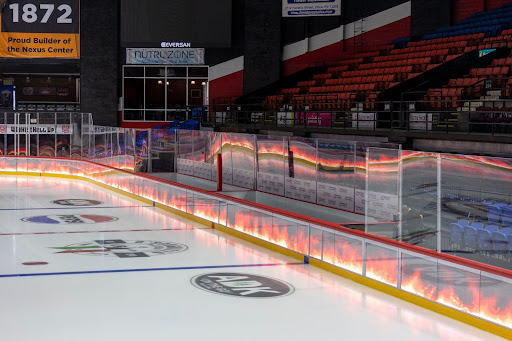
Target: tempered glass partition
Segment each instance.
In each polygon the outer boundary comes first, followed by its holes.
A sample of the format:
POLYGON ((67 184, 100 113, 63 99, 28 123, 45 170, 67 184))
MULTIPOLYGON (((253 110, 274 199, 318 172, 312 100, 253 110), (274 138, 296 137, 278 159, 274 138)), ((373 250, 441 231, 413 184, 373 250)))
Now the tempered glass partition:
POLYGON ((402 151, 401 168, 402 188, 401 192, 402 210, 402 233, 401 240, 412 244, 419 245, 434 250, 438 250, 438 234, 440 227, 438 224, 438 213, 440 210, 438 199, 438 187, 439 183, 438 178, 439 154, 422 152, 402 151))
POLYGON ((402 235, 400 219, 401 215, 401 209, 399 201, 400 193, 401 175, 400 171, 401 165, 401 151, 378 148, 367 148, 367 154, 366 181, 365 214, 366 232, 393 239, 401 239, 402 235))

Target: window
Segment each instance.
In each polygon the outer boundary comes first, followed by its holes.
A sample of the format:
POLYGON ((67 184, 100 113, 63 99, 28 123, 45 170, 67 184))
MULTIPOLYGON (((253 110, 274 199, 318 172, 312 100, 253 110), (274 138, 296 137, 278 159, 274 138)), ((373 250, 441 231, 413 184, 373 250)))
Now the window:
POLYGON ((190 111, 189 106, 202 106, 207 104, 208 82, 208 67, 168 66, 124 66, 123 71, 123 84, 124 114, 123 119, 127 121, 170 121, 174 119, 186 119, 190 111))

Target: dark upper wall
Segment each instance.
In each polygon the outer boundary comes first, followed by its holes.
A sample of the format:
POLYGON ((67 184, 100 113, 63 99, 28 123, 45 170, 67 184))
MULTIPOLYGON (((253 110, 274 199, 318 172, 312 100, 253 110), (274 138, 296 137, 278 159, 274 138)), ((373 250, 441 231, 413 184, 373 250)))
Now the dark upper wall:
POLYGON ((214 65, 240 56, 244 54, 245 26, 244 14, 245 12, 245 0, 232 0, 232 28, 231 32, 232 36, 231 44, 231 48, 210 48, 206 49, 205 62, 208 65, 214 65))
POLYGON ((280 79, 281 50, 281 3, 273 0, 246 0, 245 9, 245 34, 244 65, 244 81, 243 89, 244 95, 263 87, 280 79))
POLYGON ((81 107, 83 112, 89 112, 93 114, 94 124, 99 125, 107 125, 111 126, 117 124, 117 106, 119 94, 118 87, 119 65, 119 0, 81 0, 81 107))
POLYGON ((437 28, 451 25, 453 8, 453 2, 444 0, 431 0, 427 1, 421 0, 412 0, 411 7, 411 37, 420 37, 424 35, 436 32, 437 28))

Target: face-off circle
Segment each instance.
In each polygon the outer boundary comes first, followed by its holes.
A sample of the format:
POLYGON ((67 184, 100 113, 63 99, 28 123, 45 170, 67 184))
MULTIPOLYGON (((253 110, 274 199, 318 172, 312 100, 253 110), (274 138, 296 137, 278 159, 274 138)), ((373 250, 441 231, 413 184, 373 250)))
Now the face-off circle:
POLYGON ((139 240, 129 240, 113 239, 111 240, 98 240, 73 244, 61 247, 52 247, 52 249, 59 250, 56 254, 73 254, 97 256, 105 256, 123 258, 137 258, 157 256, 182 252, 188 249, 187 245, 171 242, 139 240))
POLYGON ((286 296, 292 294, 295 290, 293 286, 283 281, 269 277, 251 274, 241 273, 212 273, 194 276, 190 282, 196 287, 209 292, 229 296, 256 298, 274 298, 286 296))
POLYGON ((85 206, 95 206, 103 204, 103 202, 97 200, 87 199, 58 199, 60 200, 55 200, 51 202, 54 204, 66 206, 82 207, 85 206))

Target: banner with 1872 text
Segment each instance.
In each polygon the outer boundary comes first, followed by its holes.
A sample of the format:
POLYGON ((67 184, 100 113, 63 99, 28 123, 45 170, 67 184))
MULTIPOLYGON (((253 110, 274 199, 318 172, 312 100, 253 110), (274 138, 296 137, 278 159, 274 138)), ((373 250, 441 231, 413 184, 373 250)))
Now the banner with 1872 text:
POLYGON ((0 57, 9 58, 80 58, 80 0, 9 0, 2 10, 0 26, 0 57))

